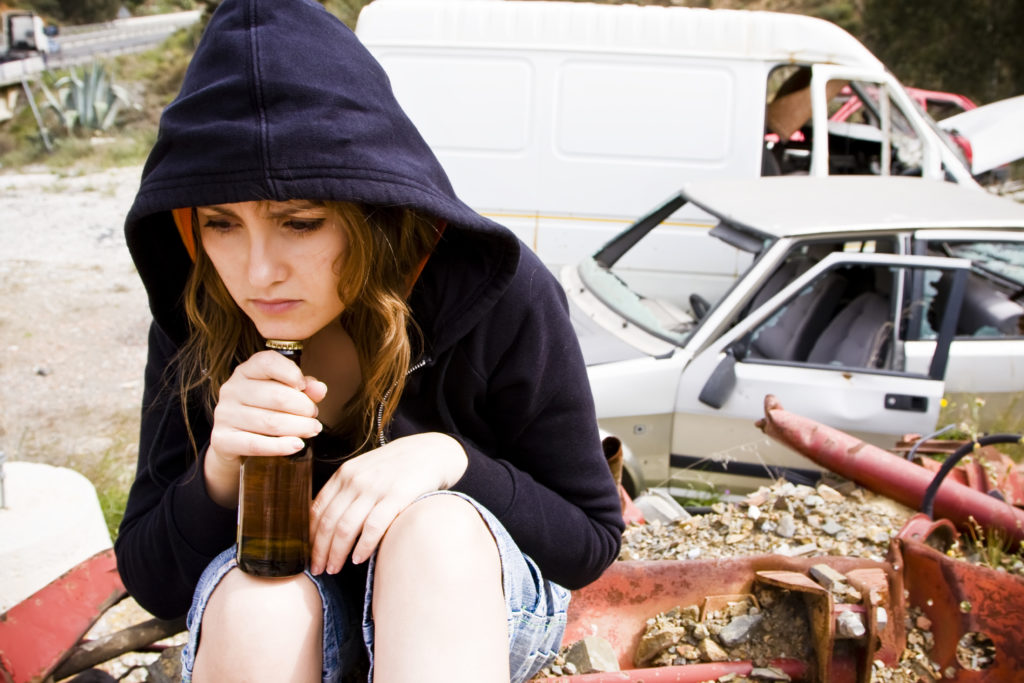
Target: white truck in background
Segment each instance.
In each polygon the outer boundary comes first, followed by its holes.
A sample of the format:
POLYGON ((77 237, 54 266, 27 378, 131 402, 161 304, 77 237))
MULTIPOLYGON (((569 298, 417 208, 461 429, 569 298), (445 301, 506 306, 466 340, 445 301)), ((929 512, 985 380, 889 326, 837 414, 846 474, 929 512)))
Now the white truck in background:
POLYGON ((48 30, 41 17, 30 11, 9 11, 2 14, 3 32, 5 44, 3 49, 0 53, 0 61, 9 61, 47 54, 51 51, 52 44, 48 30))
MULTIPOLYGON (((461 198, 478 211, 508 226, 553 269, 588 255, 688 180, 783 174, 900 174, 939 178, 977 186, 957 149, 878 59, 851 35, 829 22, 796 14, 673 7, 511 0, 374 0, 361 11, 355 32, 388 72, 398 100, 441 160, 461 198), (855 120, 829 121, 829 113, 852 95, 864 101, 855 120)), ((636 288, 689 306, 669 289, 672 273, 687 272, 694 290, 715 301, 749 262, 749 255, 705 238, 713 219, 694 208, 685 208, 622 262, 619 272, 636 288)))

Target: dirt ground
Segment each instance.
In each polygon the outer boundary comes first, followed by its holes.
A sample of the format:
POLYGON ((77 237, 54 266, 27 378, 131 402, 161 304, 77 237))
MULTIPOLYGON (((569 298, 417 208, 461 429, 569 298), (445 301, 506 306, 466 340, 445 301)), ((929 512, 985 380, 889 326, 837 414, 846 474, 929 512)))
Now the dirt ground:
MULTIPOLYGON (((145 294, 124 242, 123 222, 138 187, 142 167, 136 166, 65 178, 51 173, 0 174, 0 367, 0 450, 12 461, 40 462, 75 469, 93 481, 102 494, 126 490, 134 473, 147 332, 150 318, 145 294)), ((90 635, 102 635, 149 618, 130 598, 106 614, 90 635)), ((128 655, 103 667, 116 676, 154 656, 128 655)), ((143 680, 134 674, 124 680, 143 680)), ((109 505, 119 506, 117 497, 109 505)))
POLYGON ((0 447, 11 460, 25 460, 72 467, 89 476, 102 460, 133 461, 149 316, 145 295, 124 243, 123 221, 138 186, 141 167, 129 167, 73 177, 61 177, 48 173, 0 174, 0 287, 4 293, 0 303, 0 447))

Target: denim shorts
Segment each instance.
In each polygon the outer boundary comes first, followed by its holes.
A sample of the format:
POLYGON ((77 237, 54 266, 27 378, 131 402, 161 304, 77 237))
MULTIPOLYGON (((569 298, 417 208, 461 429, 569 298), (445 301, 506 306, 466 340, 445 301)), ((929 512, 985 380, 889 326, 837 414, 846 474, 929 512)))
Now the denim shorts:
MULTIPOLYGON (((544 579, 534 562, 520 551, 500 522, 483 506, 463 494, 442 491, 426 495, 456 495, 473 504, 489 528, 496 542, 500 556, 509 638, 511 683, 520 683, 529 679, 557 653, 565 628, 570 591, 544 579)), ((347 565, 338 575, 307 575, 317 587, 323 606, 324 633, 322 680, 326 683, 334 683, 366 672, 366 681, 372 681, 372 659, 374 631, 371 609, 376 554, 364 565, 347 565), (361 602, 355 597, 362 593, 361 602)), ((182 683, 190 683, 203 613, 210 596, 221 578, 235 566, 235 548, 231 547, 220 554, 209 564, 199 580, 187 618, 189 637, 182 654, 182 683)))

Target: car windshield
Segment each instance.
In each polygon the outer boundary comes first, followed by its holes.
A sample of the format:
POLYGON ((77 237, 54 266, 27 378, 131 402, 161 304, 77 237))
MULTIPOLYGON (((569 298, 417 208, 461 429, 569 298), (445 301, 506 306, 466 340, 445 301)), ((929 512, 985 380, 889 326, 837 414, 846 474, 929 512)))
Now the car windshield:
MULTIPOLYGON (((677 278, 666 280, 657 276, 651 277, 630 268, 629 252, 649 247, 646 242, 657 235, 657 230, 652 231, 655 222, 649 216, 618 236, 593 258, 585 259, 578 268, 579 277, 590 293, 625 320, 658 338, 676 345, 684 345, 704 316, 735 284, 737 278, 719 279, 701 278, 696 275, 687 281, 688 291, 679 291, 677 278)), ((738 272, 744 272, 753 255, 762 252, 769 241, 764 236, 723 222, 705 233, 707 240, 706 254, 710 259, 715 254, 725 254, 736 263, 742 264, 738 272)), ((674 205, 668 204, 660 217, 666 217, 674 205)))
POLYGON ((579 267, 580 278, 589 290, 606 305, 626 320, 657 337, 677 345, 683 345, 698 322, 693 316, 669 301, 644 296, 634 291, 615 273, 601 266, 594 259, 585 259, 579 267))

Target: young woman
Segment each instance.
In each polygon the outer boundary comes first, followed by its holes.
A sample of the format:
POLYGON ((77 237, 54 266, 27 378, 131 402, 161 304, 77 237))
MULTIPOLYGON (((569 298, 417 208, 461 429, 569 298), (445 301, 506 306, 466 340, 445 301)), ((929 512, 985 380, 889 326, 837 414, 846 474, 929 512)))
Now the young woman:
POLYGON ((510 233, 459 202, 434 156, 399 108, 384 73, 348 30, 310 0, 225 0, 211 19, 176 100, 166 109, 125 231, 153 312, 137 473, 116 544, 119 570, 132 595, 153 614, 170 618, 189 612, 190 640, 184 655, 185 680, 333 681, 367 667, 375 681, 523 681, 559 647, 570 589, 592 582, 617 556, 623 523, 617 493, 602 454, 586 374, 560 287, 545 267, 510 233), (285 580, 245 575, 233 564, 240 467, 244 457, 281 457, 305 444, 314 444, 314 499, 311 510, 312 559, 308 572, 285 580), (302 367, 263 347, 265 338, 304 340, 302 367))

